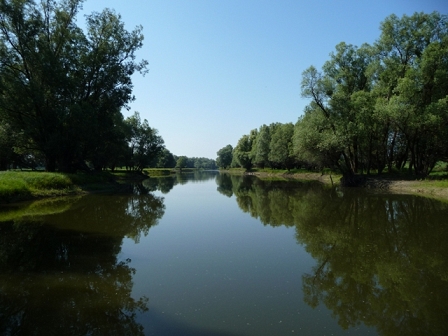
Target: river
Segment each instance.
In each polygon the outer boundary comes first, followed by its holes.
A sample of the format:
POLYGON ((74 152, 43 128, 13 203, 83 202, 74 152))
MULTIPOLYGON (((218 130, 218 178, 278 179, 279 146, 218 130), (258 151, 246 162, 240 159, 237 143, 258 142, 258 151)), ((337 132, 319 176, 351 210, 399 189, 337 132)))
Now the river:
POLYGON ((448 329, 448 204, 427 198, 374 192, 369 190, 329 188, 310 181, 261 180, 255 177, 220 174, 216 172, 197 172, 160 178, 151 178, 123 193, 54 198, 0 208, 0 335, 209 335, 213 336, 280 335, 447 335, 448 329))

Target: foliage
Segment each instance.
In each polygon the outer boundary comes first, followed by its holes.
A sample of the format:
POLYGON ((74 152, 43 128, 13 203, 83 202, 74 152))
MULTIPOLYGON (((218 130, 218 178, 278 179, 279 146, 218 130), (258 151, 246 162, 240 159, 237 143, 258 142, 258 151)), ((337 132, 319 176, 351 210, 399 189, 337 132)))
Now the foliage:
POLYGON ((347 185, 356 184, 355 174, 401 171, 407 167, 414 175, 422 177, 428 176, 438 161, 448 161, 448 80, 448 16, 434 12, 429 14, 419 13, 399 18, 392 14, 381 23, 381 35, 373 45, 364 44, 359 47, 342 42, 336 45, 335 50, 320 71, 312 65, 302 73, 301 95, 311 100, 304 113, 297 121, 291 137, 291 127, 276 123, 268 126, 264 125, 241 138, 234 150, 234 164, 247 169, 253 165, 257 167, 286 168, 336 169, 343 174, 343 182, 347 185))
POLYGON ((294 130, 294 125, 290 123, 278 125, 271 137, 269 149, 269 153, 268 157, 270 162, 272 166, 280 168, 284 167, 289 170, 294 166, 296 160, 294 155, 292 142, 294 130))
POLYGON ((173 154, 167 149, 163 148, 160 152, 157 157, 157 161, 155 165, 156 167, 161 168, 174 168, 176 164, 176 161, 173 154))
POLYGON ((130 154, 125 165, 142 172, 144 168, 149 166, 151 162, 156 160, 158 156, 164 148, 164 141, 158 134, 157 130, 150 127, 148 121, 145 119, 141 121, 139 113, 135 111, 134 115, 126 119, 125 122, 128 128, 128 134, 127 136, 130 148, 130 154))
POLYGON ((230 144, 220 149, 217 153, 216 165, 220 168, 226 169, 229 168, 232 162, 233 156, 233 148, 230 144))
POLYGON ((252 161, 252 148, 255 141, 258 133, 256 129, 253 129, 249 135, 243 135, 238 142, 237 146, 233 149, 233 159, 241 168, 245 168, 247 170, 251 168, 253 164, 252 161))
POLYGON ((187 167, 187 163, 188 159, 186 156, 180 156, 177 160, 176 164, 176 168, 183 169, 181 168, 185 168, 187 167))
POLYGON ((51 0, 38 2, 9 0, 0 2, 0 92, 0 115, 16 133, 23 132, 26 142, 44 156, 47 171, 72 171, 85 168, 84 160, 91 161, 97 170, 106 165, 109 157, 123 144, 122 119, 120 110, 133 100, 131 75, 136 71, 145 72, 146 61, 136 63, 135 53, 142 45, 143 35, 141 26, 130 32, 126 30, 120 16, 108 9, 86 16, 86 34, 76 24, 76 16, 81 6, 82 0, 57 1, 51 0))

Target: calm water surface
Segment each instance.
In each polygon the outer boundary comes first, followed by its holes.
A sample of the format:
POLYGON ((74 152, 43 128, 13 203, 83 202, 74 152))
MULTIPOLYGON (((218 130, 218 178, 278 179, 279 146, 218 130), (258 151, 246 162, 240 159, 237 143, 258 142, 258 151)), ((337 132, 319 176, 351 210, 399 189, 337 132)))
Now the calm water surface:
POLYGON ((0 335, 202 335, 221 336, 268 335, 448 335, 448 207, 446 203, 412 196, 371 193, 361 190, 326 189, 316 183, 293 181, 263 181, 255 178, 204 172, 150 180, 129 189, 129 193, 44 200, 13 207, 0 207, 0 335))

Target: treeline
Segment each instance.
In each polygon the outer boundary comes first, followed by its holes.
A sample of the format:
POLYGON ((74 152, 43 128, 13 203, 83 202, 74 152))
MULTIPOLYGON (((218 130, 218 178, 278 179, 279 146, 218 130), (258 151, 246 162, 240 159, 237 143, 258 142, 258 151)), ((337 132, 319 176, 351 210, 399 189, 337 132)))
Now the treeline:
POLYGON ((176 162, 175 166, 170 167, 173 168, 181 168, 179 169, 186 168, 208 169, 217 169, 217 166, 215 160, 203 157, 191 157, 191 158, 184 156, 176 157, 175 155, 176 162))
POLYGON ((430 14, 419 13, 399 18, 393 14, 380 23, 381 35, 373 45, 365 44, 359 47, 341 42, 320 71, 312 66, 303 72, 301 86, 302 96, 312 100, 296 124, 278 124, 264 125, 243 136, 232 150, 232 159, 229 164, 227 157, 228 146, 218 151, 218 160, 220 167, 237 166, 246 168, 267 166, 276 168, 309 167, 321 168, 327 167, 341 171, 348 180, 356 174, 400 170, 406 168, 415 175, 427 176, 438 161, 448 161, 448 20, 447 16, 434 12, 430 14))

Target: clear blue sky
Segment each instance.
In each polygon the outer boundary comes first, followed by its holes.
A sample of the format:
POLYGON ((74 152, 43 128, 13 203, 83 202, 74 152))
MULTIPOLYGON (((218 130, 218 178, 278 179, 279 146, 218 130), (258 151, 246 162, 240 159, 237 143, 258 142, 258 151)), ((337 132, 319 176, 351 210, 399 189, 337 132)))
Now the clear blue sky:
POLYGON ((262 125, 274 122, 296 122, 308 102, 300 96, 301 73, 311 65, 321 68, 338 42, 343 42, 359 46, 363 43, 372 43, 380 36, 379 25, 390 14, 398 15, 437 11, 448 15, 448 0, 379 0, 373 1, 351 0, 316 1, 305 0, 86 0, 77 23, 82 26, 84 21, 83 14, 100 11, 108 6, 121 15, 127 29, 131 30, 141 23, 145 38, 143 48, 139 50, 138 57, 149 62, 149 73, 144 77, 138 74, 133 77, 135 101, 131 105, 131 111, 122 111, 126 117, 136 111, 164 138, 166 147, 174 154, 179 156, 216 158, 216 152, 228 144, 235 146, 241 136, 262 125))

